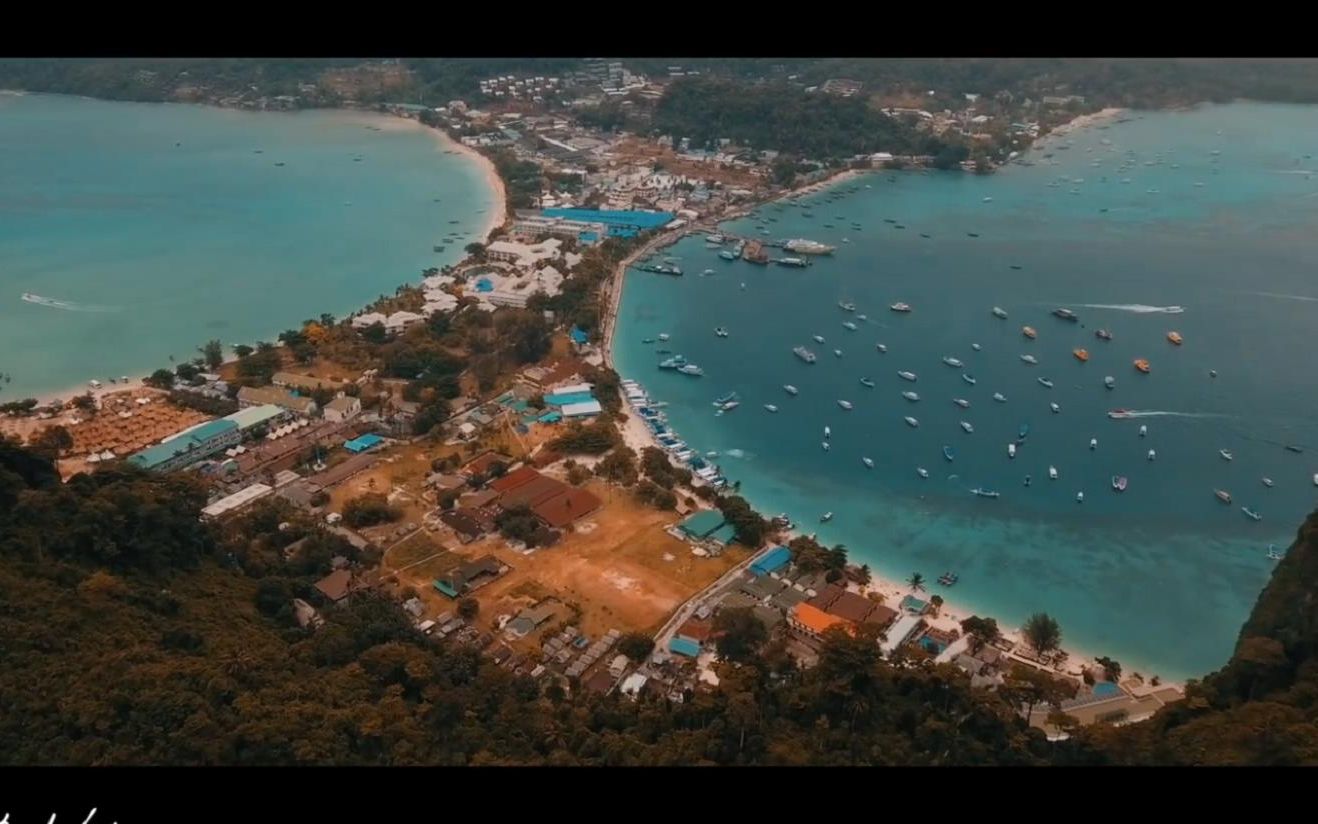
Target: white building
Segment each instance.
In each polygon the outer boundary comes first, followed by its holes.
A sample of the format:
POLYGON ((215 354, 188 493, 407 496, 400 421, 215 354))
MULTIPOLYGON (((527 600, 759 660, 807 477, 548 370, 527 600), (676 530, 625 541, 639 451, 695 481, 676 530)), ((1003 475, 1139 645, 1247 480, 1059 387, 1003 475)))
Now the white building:
POLYGON ((396 334, 425 319, 423 315, 407 311, 400 311, 392 314, 385 320, 384 325, 387 332, 391 334, 396 334))
POLYGON ((364 313, 353 318, 351 324, 354 329, 360 330, 371 327, 376 324, 384 325, 388 317, 378 312, 364 313))
POLYGON ((328 403, 323 409, 323 417, 327 420, 334 422, 341 422, 351 419, 362 412, 359 398, 343 395, 328 403))
POLYGON ((500 240, 490 243, 486 249, 487 259, 510 263, 520 268, 530 269, 539 261, 557 259, 560 255, 561 241, 555 237, 538 243, 529 244, 500 240))

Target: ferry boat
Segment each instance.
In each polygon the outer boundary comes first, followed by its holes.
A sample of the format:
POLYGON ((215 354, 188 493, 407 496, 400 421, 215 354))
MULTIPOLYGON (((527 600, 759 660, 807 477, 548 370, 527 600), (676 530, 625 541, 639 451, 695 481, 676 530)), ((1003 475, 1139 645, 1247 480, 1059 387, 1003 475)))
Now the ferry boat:
POLYGON ((1078 321, 1078 316, 1072 311, 1066 308, 1060 308, 1060 307, 1053 310, 1052 314, 1061 319, 1073 322, 1078 321))
POLYGON ((1060 406, 1055 402, 1050 402, 1050 408, 1053 413, 1060 413, 1060 406))
POLYGON ((782 247, 787 251, 801 254, 820 255, 830 255, 835 251, 835 247, 807 239, 794 239, 786 241, 782 247))
POLYGON ((1058 471, 1054 465, 1050 465, 1048 469, 1049 478, 1052 480, 1058 479, 1058 471))
POLYGON ((1040 377, 1036 379, 1041 385, 1047 388, 1054 388, 1054 383, 1049 378, 1040 377))
POLYGON ((929 475, 928 471, 922 467, 917 467, 917 474, 922 478, 928 479, 929 475))
POLYGON ((1087 362, 1089 358, 1089 354, 1086 349, 1078 348, 1073 351, 1073 355, 1079 362, 1087 362))
POLYGON ((968 374, 963 373, 961 376, 966 383, 972 385, 976 385, 977 381, 974 377, 968 374))
POLYGON ((1013 442, 1007 444, 1007 451, 1009 459, 1015 459, 1017 445, 1013 442))
POLYGON ((1000 307, 994 306, 992 309, 992 314, 996 317, 1001 319, 1005 319, 1008 317, 1008 313, 1000 307))
POLYGON ((914 428, 919 428, 919 423, 918 419, 907 415, 904 419, 906 423, 910 426, 914 428))
POLYGON ((1134 360, 1133 365, 1140 372, 1146 374, 1150 373, 1151 368, 1148 360, 1141 358, 1134 360))
POLYGON ((954 368, 962 368, 964 364, 957 358, 949 356, 946 356, 942 358, 943 363, 954 368))
POLYGON ((872 379, 863 376, 860 380, 861 384, 869 388, 875 388, 876 384, 872 379))
POLYGON ((1261 481, 1265 487, 1272 488, 1274 484, 1273 480, 1267 477, 1262 477, 1261 481))
POLYGON ((991 498, 995 499, 1000 497, 1000 493, 996 491, 988 490, 981 487, 977 487, 971 490, 971 493, 979 497, 991 498))
POLYGON ((1241 510, 1245 516, 1256 522, 1262 520, 1262 516, 1260 514, 1246 506, 1242 506, 1241 510))
POLYGON ((856 323, 849 321, 841 323, 843 327, 851 331, 857 331, 858 328, 856 323))
POLYGON ((1214 493, 1218 500, 1225 504, 1230 504, 1232 500, 1230 493, 1224 490, 1214 490, 1214 493))
POLYGON ((861 457, 862 462, 867 468, 872 469, 874 468, 874 464, 873 460, 867 457, 861 457))
POLYGON ((1024 336, 1032 340, 1037 338, 1037 334, 1036 330, 1032 327, 1028 326, 1023 326, 1021 331, 1024 336))
POLYGON ((1105 376, 1104 380, 1104 384, 1105 388, 1111 390, 1115 388, 1115 380, 1113 376, 1105 376))
POLYGON ((912 391, 902 391, 902 397, 909 401, 913 402, 917 402, 920 400, 920 396, 916 392, 912 391))
POLYGON ((1023 354, 1019 357, 1021 361, 1027 364, 1033 365, 1037 365, 1038 361, 1036 357, 1032 355, 1028 354, 1023 354))
POLYGON ((881 353, 887 353, 887 347, 882 343, 876 343, 876 349, 881 353))
POLYGON ((1128 486, 1128 479, 1123 476, 1113 476, 1111 482, 1113 490, 1117 492, 1124 492, 1128 486))
POLYGON ((824 336, 816 334, 811 337, 816 342, 820 344, 824 344, 826 342, 824 336))
POLYGON ((1233 460, 1233 454, 1230 450, 1223 448, 1225 449, 1219 449, 1219 455, 1224 459, 1228 461, 1233 460))
POLYGON ((815 363, 817 359, 814 353, 811 352, 803 346, 798 346, 793 349, 793 353, 800 359, 805 362, 811 364, 815 363))
POLYGON ((793 257, 781 257, 773 260, 779 265, 795 268, 805 268, 811 265, 808 259, 793 257))
POLYGON ((970 423, 966 421, 961 421, 960 424, 961 428, 967 433, 973 433, 974 429, 970 423))
POLYGON ((1171 331, 1167 333, 1167 339, 1172 343, 1178 346, 1182 344, 1183 340, 1182 336, 1176 331, 1171 331))
POLYGON ((771 413, 776 413, 780 410, 776 405, 772 404, 764 404, 764 409, 771 413))
POLYGON ((849 411, 853 409, 853 404, 849 401, 838 399, 837 404, 843 409, 849 411))
POLYGON ((992 397, 994 401, 1001 403, 1005 403, 1007 399, 1004 395, 995 392, 992 397))
POLYGON ((837 305, 841 309, 848 312, 856 312, 856 307, 854 303, 848 302, 839 301, 837 305))
POLYGON ((955 451, 953 447, 949 445, 944 445, 942 450, 944 458, 949 462, 954 461, 955 451))
POLYGON ((915 373, 907 371, 898 371, 898 376, 905 380, 913 382, 917 381, 917 376, 915 373))
POLYGON ((893 304, 889 307, 891 311, 902 313, 908 313, 912 311, 912 307, 910 305, 903 302, 898 302, 893 304))
POLYGON ((793 385, 783 385, 783 389, 790 395, 796 396, 800 391, 793 385))
POLYGON ((1095 333, 1096 337, 1102 340, 1109 341, 1113 339, 1112 333, 1106 329, 1098 329, 1095 333))
POLYGON ((962 408, 970 408, 970 403, 968 400, 961 398, 953 398, 953 403, 962 408))
POLYGON ((716 327, 714 331, 717 337, 724 338, 728 337, 729 335, 728 331, 723 327, 716 327))
POLYGON ((678 367, 677 371, 690 376, 702 376, 704 373, 702 368, 695 364, 686 364, 678 367))

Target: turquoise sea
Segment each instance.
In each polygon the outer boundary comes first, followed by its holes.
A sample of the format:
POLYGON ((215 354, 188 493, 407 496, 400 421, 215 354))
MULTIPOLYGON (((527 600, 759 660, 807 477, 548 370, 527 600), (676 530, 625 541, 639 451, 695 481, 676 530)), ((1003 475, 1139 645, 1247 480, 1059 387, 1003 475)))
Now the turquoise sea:
POLYGON ((416 282, 422 269, 455 262, 485 224, 494 199, 478 167, 460 154, 446 153, 433 134, 417 125, 354 112, 252 113, 197 106, 105 102, 72 97, 0 94, 0 371, 12 375, 11 384, 0 384, 0 399, 14 399, 77 386, 92 378, 140 374, 192 357, 198 344, 215 337, 227 344, 266 339, 323 312, 345 314, 404 282, 416 282), (21 301, 26 291, 61 302, 59 308, 21 301), (454 231, 461 233, 441 254, 432 249, 454 231))
POLYGON ((897 581, 919 570, 929 582, 953 569, 961 581, 946 597, 1012 627, 1040 609, 1060 619, 1066 646, 1119 658, 1127 669, 1174 678, 1201 676, 1222 664, 1272 568, 1267 545, 1287 546, 1318 495, 1318 385, 1309 361, 1318 314, 1318 143, 1318 108, 1236 103, 1173 113, 1143 113, 1055 140, 991 177, 956 173, 872 173, 792 203, 772 204, 724 228, 744 236, 815 239, 838 247, 807 270, 724 261, 698 237, 669 248, 687 274, 680 278, 633 271, 627 277, 614 353, 619 370, 665 402, 672 425, 694 449, 718 451, 725 474, 765 514, 787 512, 803 527, 897 581), (705 368, 699 379, 655 368, 664 346, 705 368), (735 390, 743 404, 717 417, 712 400, 735 390), (1006 452, 1023 423, 1031 427, 1014 461, 1006 452), (813 349, 819 361, 810 366, 791 354, 797 344, 813 349), (1137 420, 1110 420, 1112 408, 1137 410, 1137 420), (1051 316, 1058 306, 1076 311, 1079 324, 1051 316), (1001 492, 996 501, 969 494, 977 485, 1001 492), (1151 361, 1152 374, 1140 375, 1131 364, 1139 356, 1151 361), (1110 489, 1114 474, 1130 478, 1123 495, 1110 489), (898 300, 914 306, 908 315, 887 309, 898 300), (663 331, 672 335, 668 344, 642 344, 663 331), (1233 494, 1229 507, 1213 497, 1216 488, 1233 494), (1242 504, 1263 514, 1260 523, 1246 518, 1242 504), (1091 353, 1087 364, 1071 356, 1077 346, 1091 353), (1179 348, 1165 338, 1171 329, 1185 337, 1179 348), (1025 323, 1039 330, 1034 342, 1021 335, 1025 323), (821 448, 825 425, 832 428, 830 451, 821 448), (898 378, 899 369, 918 373, 916 384, 898 378), (944 355, 964 361, 963 370, 944 365, 944 355), (1110 343, 1094 337, 1100 327, 1112 331, 1110 343))

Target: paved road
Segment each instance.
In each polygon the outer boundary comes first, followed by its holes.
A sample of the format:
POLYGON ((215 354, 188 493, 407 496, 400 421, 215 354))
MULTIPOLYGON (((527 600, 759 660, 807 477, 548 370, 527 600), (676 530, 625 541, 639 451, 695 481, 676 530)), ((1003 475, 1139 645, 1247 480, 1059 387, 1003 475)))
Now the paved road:
POLYGON ((756 552, 684 603, 662 628, 656 636, 656 649, 666 651, 669 643, 679 627, 683 625, 705 601, 736 580, 756 560, 773 548, 767 547, 756 552))

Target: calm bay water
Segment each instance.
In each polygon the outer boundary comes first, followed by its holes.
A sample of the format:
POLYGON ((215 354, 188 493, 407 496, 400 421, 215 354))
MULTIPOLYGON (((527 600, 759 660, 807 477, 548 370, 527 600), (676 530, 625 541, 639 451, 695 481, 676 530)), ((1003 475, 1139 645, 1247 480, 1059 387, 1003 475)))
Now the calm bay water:
POLYGON ((142 373, 194 355, 196 346, 213 337, 228 344, 266 338, 323 312, 345 314, 403 282, 416 281, 422 268, 455 262, 485 224, 494 199, 477 167, 461 155, 445 153, 433 135, 417 126, 350 112, 248 113, 197 106, 114 103, 69 97, 0 95, 0 371, 13 375, 11 384, 0 384, 0 399, 67 389, 94 378, 142 373), (59 301, 63 309, 20 301, 26 291, 59 301), (453 231, 464 233, 439 254, 431 249, 453 231))
POLYGON ((1318 314, 1318 181, 1314 177, 1318 108, 1240 104, 1145 115, 1062 139, 997 175, 875 173, 791 204, 773 204, 725 228, 742 235, 815 238, 839 249, 806 270, 723 261, 698 238, 669 249, 688 274, 680 279, 633 271, 626 285, 615 347, 618 369, 669 403, 670 422, 694 448, 720 451, 723 470, 764 513, 784 512, 890 578, 960 572, 952 598, 1013 626, 1038 609, 1058 617, 1069 645, 1122 659, 1127 668, 1170 677, 1200 676, 1221 664, 1272 568, 1267 545, 1286 546, 1318 494, 1318 385, 1305 362, 1318 314), (703 379, 656 369, 655 346, 667 346, 705 368, 703 379), (717 418, 711 401, 734 390, 743 406, 717 418), (1022 423, 1031 428, 1014 461, 1006 454, 1022 423), (809 366, 791 355, 796 344, 815 350, 819 362, 809 366), (1117 407, 1140 411, 1138 420, 1113 421, 1104 414, 1117 407), (1059 305, 1079 313, 1078 325, 1049 315, 1059 305), (976 485, 999 490, 998 501, 971 496, 976 485), (1151 360, 1152 374, 1140 375, 1131 366, 1137 356, 1151 360), (1129 491, 1114 494, 1109 479, 1128 475, 1129 491), (897 300, 915 307, 907 316, 887 310, 897 300), (673 337, 668 344, 641 344, 662 331, 673 337), (831 451, 821 449, 823 426, 832 427, 831 451), (1218 488, 1232 492, 1233 506, 1213 498, 1218 488), (1246 519, 1241 504, 1261 512, 1261 523, 1246 519), (918 373, 914 385, 896 377, 899 369, 918 373), (1024 323, 1039 330, 1035 342, 1021 336, 1024 323), (1170 329, 1184 335, 1183 347, 1165 340, 1170 329), (946 367, 943 355, 962 359, 965 369, 946 367), (1087 364, 1071 356, 1077 346, 1089 350, 1087 364), (990 315, 995 304, 1010 312, 1006 321, 990 315), (1098 327, 1114 333, 1110 343, 1095 338, 1098 327), (900 397, 908 388, 921 394, 916 404, 900 397), (1283 444, 1305 445, 1304 455, 1284 451, 1283 444), (838 301, 855 302, 857 314, 841 311, 838 301), (837 517, 815 527, 825 510, 837 517))

